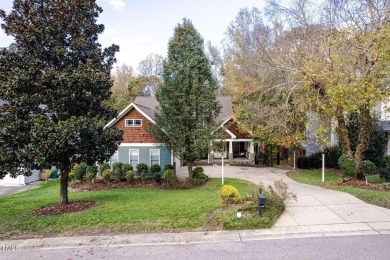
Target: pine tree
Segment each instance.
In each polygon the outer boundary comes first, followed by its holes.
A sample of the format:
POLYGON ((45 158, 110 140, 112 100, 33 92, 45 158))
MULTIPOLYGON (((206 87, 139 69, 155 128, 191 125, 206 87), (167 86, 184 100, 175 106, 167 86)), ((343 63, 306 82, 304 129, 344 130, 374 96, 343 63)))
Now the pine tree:
POLYGON ((5 101, 0 110, 0 179, 8 173, 14 176, 21 174, 27 175, 31 174, 31 169, 41 169, 55 165, 61 170, 60 202, 64 204, 68 204, 68 177, 72 164, 83 161, 88 163, 101 162, 109 158, 116 149, 123 134, 116 129, 104 129, 105 122, 114 117, 115 112, 109 108, 104 106, 102 102, 109 98, 111 85, 110 72, 115 59, 114 55, 120 47, 113 45, 103 50, 98 41, 98 35, 104 31, 104 26, 95 22, 102 9, 92 0, 71 0, 63 1, 41 0, 15 0, 11 11, 8 15, 0 9, 0 16, 3 20, 2 27, 7 34, 15 37, 15 45, 12 52, 4 48, 0 50, 0 98, 5 101))
POLYGON ((204 52, 204 44, 203 39, 188 19, 183 19, 183 23, 177 25, 174 31, 174 36, 170 39, 168 47, 168 57, 163 66, 163 83, 158 90, 156 96, 160 106, 155 119, 155 124, 150 126, 150 130, 154 136, 177 156, 182 160, 186 160, 188 167, 189 177, 192 177, 192 163, 201 156, 207 153, 211 141, 217 133, 214 120, 220 111, 220 106, 216 99, 217 86, 216 81, 212 75, 209 61, 204 52))

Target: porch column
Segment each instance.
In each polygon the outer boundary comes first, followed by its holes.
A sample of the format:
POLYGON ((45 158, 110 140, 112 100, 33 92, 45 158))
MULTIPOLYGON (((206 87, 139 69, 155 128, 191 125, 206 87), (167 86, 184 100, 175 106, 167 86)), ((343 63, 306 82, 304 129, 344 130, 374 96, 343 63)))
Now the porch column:
POLYGON ((249 155, 248 159, 250 160, 250 163, 254 165, 255 164, 255 160, 254 145, 252 141, 249 144, 249 155))
POLYGON ((228 157, 229 161, 233 161, 233 150, 232 143, 234 142, 230 141, 229 142, 229 150, 228 157))

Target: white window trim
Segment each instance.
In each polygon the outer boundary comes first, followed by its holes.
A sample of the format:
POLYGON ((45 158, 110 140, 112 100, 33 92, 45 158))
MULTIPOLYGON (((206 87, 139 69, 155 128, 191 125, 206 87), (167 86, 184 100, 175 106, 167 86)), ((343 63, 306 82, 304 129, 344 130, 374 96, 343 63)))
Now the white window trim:
POLYGON ((142 119, 125 119, 125 127, 143 127, 142 126, 142 119), (141 122, 141 124, 138 126, 139 125, 135 125, 135 121, 138 120, 141 122), (127 121, 131 121, 130 120, 132 121, 132 125, 128 126, 130 125, 127 125, 127 121))
POLYGON ((152 166, 152 160, 151 155, 152 157, 152 151, 158 151, 159 157, 159 161, 158 165, 162 166, 161 165, 161 154, 160 149, 150 149, 149 152, 149 165, 152 166))
POLYGON ((138 156, 137 160, 137 164, 135 165, 139 164, 139 158, 140 154, 139 153, 139 149, 129 149, 129 164, 131 164, 131 158, 130 160, 131 156, 131 151, 137 151, 138 156))

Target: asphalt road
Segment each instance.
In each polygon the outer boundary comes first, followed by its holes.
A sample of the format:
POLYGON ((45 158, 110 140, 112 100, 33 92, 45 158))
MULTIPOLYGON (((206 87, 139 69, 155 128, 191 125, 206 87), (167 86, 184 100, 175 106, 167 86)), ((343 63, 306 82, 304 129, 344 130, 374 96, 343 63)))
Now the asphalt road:
POLYGON ((0 259, 93 259, 192 259, 211 259, 215 260, 220 259, 331 259, 363 259, 367 260, 372 259, 389 259, 390 255, 390 235, 366 235, 361 236, 318 237, 312 238, 298 238, 236 242, 197 244, 189 244, 142 246, 110 247, 79 248, 57 249, 22 251, 15 250, 4 252, 5 247, 9 250, 5 245, 1 245, 0 259))

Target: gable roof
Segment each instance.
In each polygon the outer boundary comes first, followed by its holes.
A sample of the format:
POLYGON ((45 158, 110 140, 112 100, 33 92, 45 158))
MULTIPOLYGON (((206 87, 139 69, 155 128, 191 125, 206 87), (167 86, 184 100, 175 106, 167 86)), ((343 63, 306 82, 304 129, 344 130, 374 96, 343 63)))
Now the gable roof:
MULTIPOLYGON (((113 125, 129 112, 132 108, 136 109, 150 121, 154 123, 155 116, 157 109, 158 105, 158 101, 154 97, 148 96, 137 96, 134 101, 123 110, 119 114, 116 118, 110 121, 105 127, 110 127, 113 125)), ((232 117, 233 113, 232 102, 232 98, 229 96, 218 96, 217 99, 221 106, 220 114, 216 118, 216 122, 223 122, 227 121, 232 117)))

